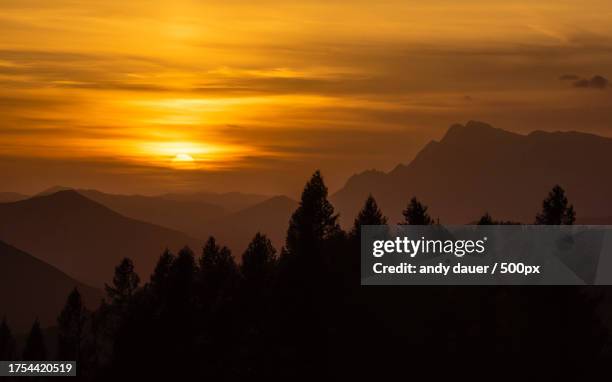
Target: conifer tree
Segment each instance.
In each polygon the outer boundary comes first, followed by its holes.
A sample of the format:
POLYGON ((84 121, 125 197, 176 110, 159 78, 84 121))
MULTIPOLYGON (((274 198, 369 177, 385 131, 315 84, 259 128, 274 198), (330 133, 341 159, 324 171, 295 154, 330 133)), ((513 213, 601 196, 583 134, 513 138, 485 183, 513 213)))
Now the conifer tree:
POLYGON ((200 273, 201 281, 208 287, 217 290, 223 286, 233 283, 238 273, 238 269, 232 256, 230 251, 226 246, 222 247, 218 246, 214 237, 210 237, 203 248, 202 255, 199 260, 200 273))
POLYGON ((36 319, 33 324, 28 336, 26 342, 23 352, 22 360, 33 361, 38 361, 47 360, 47 350, 44 337, 41 329, 40 324, 38 319, 36 319))
POLYGON ((84 329, 87 317, 87 313, 85 307, 83 306, 81 296, 76 287, 70 294, 64 307, 58 318, 58 355, 61 360, 73 360, 80 361, 81 352, 84 336, 84 329))
POLYGON ((542 212, 536 215, 535 224, 546 225, 572 225, 575 221, 575 217, 576 217, 573 205, 568 205, 568 201, 563 188, 556 184, 549 193, 547 198, 542 203, 542 212))
POLYGON ((413 197, 407 207, 403 212, 404 220, 405 221, 399 224, 408 225, 430 225, 434 223, 433 219, 427 214, 428 207, 419 202, 416 197, 413 197))
POLYGON ((334 208, 327 198, 328 190, 324 183, 321 173, 317 170, 306 184, 301 196, 300 205, 291 217, 287 234, 286 243, 286 249, 289 254, 296 255, 306 255, 320 250, 324 241, 337 235, 342 232, 338 223, 338 215, 334 213, 334 208))
POLYGON ((276 263, 276 251, 271 242, 266 236, 258 232, 252 240, 242 257, 241 272, 249 288, 250 287, 259 288, 265 285, 272 275, 273 269, 276 263))
POLYGON ((140 279, 134 268, 132 260, 128 258, 124 258, 121 262, 115 269, 112 287, 105 283, 105 290, 110 300, 114 305, 123 306, 127 304, 134 294, 138 287, 140 279))
POLYGON ((16 352, 16 342, 9 327, 5 316, 2 320, 0 324, 0 360, 10 361, 15 359, 17 355, 16 352))
POLYGON ((170 303, 178 309, 185 309, 192 303, 193 291, 197 269, 193 252, 190 248, 185 247, 179 251, 170 268, 168 280, 168 298, 170 303))
POLYGON ((166 289, 171 270, 175 257, 167 248, 159 258, 155 268, 150 278, 150 284, 153 289, 155 293, 159 294, 166 289))
POLYGON ((351 237, 358 237, 360 232, 360 227, 363 225, 387 225, 387 218, 383 214, 379 208, 373 196, 370 194, 366 200, 364 205, 362 209, 359 213, 354 222, 351 232, 351 237))

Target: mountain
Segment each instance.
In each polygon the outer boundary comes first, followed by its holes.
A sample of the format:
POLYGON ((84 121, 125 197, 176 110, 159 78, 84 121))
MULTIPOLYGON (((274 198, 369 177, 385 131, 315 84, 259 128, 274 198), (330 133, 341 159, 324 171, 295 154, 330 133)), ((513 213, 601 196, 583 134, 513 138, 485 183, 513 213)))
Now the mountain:
POLYGON ((151 223, 184 232, 197 238, 202 231, 202 227, 212 220, 227 214, 223 208, 213 204, 195 200, 175 200, 157 196, 125 195, 109 194, 94 190, 76 190, 81 194, 127 217, 151 223))
POLYGON ((264 233, 269 237, 276 249, 280 251, 280 249, 284 244, 286 234, 289 220, 292 214, 298 206, 297 202, 285 196, 276 196, 252 206, 219 219, 213 222, 209 227, 206 236, 214 235, 218 242, 229 247, 236 258, 239 260, 241 255, 257 232, 264 233))
POLYGON ((430 207, 430 214, 445 224, 465 224, 478 219, 486 210, 498 219, 519 221, 525 223, 533 223, 535 214, 540 210, 542 201, 555 184, 561 185, 576 208, 578 224, 581 216, 598 217, 612 216, 612 178, 608 176, 612 162, 612 139, 580 132, 552 132, 536 131, 526 135, 517 134, 493 127, 481 122, 470 121, 465 125, 453 124, 441 140, 428 143, 408 165, 399 165, 388 173, 369 171, 351 177, 342 189, 335 193, 331 199, 343 218, 344 226, 351 223, 369 193, 373 194, 392 224, 401 220, 401 214, 411 197, 415 196, 430 207))
POLYGON ((33 196, 44 196, 54 194, 61 191, 64 191, 75 190, 71 187, 63 186, 59 185, 55 185, 55 186, 50 187, 40 192, 33 196))
POLYGON ((54 267, 18 249, 0 241, 0 317, 5 316, 14 330, 21 331, 29 329, 37 316, 43 326, 55 325, 57 317, 64 305, 68 295, 76 286, 88 308, 96 308, 103 297, 103 293, 99 290, 82 284, 54 267))
POLYGON ((67 190, 48 195, 40 196, 17 202, 0 204, 0 240, 7 242, 60 269, 75 278, 95 286, 101 286, 112 279, 114 268, 122 258, 129 257, 134 260, 137 271, 143 280, 147 279, 159 256, 166 247, 175 250, 186 245, 196 249, 200 242, 180 232, 126 217, 72 190, 67 190))
POLYGON ((212 192, 197 192, 195 193, 172 193, 161 195, 162 198, 169 200, 191 202, 202 202, 218 206, 230 213, 236 212, 255 205, 264 201, 270 198, 270 196, 257 194, 252 194, 237 192, 218 193, 212 192))
POLYGON ((28 196, 23 194, 12 192, 0 192, 0 203, 14 202, 15 201, 22 200, 28 198, 28 196))

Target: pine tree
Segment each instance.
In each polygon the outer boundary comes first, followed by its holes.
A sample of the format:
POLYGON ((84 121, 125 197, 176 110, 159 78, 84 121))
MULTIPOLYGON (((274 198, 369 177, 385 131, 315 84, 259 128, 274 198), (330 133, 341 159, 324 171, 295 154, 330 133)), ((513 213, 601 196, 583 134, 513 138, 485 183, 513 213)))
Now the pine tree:
POLYGON ((87 313, 85 307, 83 306, 81 296, 76 287, 70 294, 64 307, 58 318, 58 355, 60 359, 67 360, 75 360, 80 361, 81 351, 84 335, 84 329, 87 318, 87 313))
POLYGON ((47 351, 45 342, 43 334, 38 319, 36 319, 31 329, 27 338, 25 346, 23 352, 22 360, 33 361, 40 361, 47 360, 47 351))
POLYGON ((190 248, 184 246, 178 253, 171 266, 168 281, 168 300, 171 305, 180 310, 187 309, 192 302, 194 288, 197 269, 193 252, 190 248))
POLYGON ((487 212, 482 216, 477 223, 477 225, 494 225, 495 223, 491 215, 487 212))
POLYGON ((416 197, 413 197, 410 202, 406 209, 402 212, 405 219, 401 224, 406 225, 430 225, 434 223, 432 219, 427 212, 428 207, 419 202, 416 197))
POLYGON ((241 272, 246 282, 249 287, 260 288, 271 278, 276 261, 276 251, 271 242, 266 236, 258 232, 252 240, 242 257, 241 272))
POLYGON ((134 294, 138 287, 140 279, 134 269, 134 265, 131 259, 125 257, 115 269, 115 273, 113 279, 113 286, 105 285, 106 292, 112 304, 119 306, 123 306, 127 304, 134 294))
POLYGON ((321 173, 317 170, 307 183, 302 193, 300 204, 298 208, 291 217, 287 234, 286 243, 286 249, 289 254, 300 256, 320 251, 324 241, 341 233, 340 227, 338 223, 338 215, 334 213, 334 208, 327 198, 328 190, 324 183, 321 173))
POLYGON ((563 189, 559 185, 555 185, 547 197, 542 203, 542 212, 536 215, 535 224, 544 225, 572 225, 575 221, 575 217, 576 217, 573 205, 568 205, 568 200, 563 189))
POLYGON ((175 259, 174 255, 167 249, 166 249, 160 257, 152 274, 150 278, 150 284, 154 291, 159 295, 162 291, 166 289, 172 266, 175 259))
POLYGON ((15 359, 17 355, 16 350, 16 342, 9 327, 5 316, 2 320, 0 324, 0 360, 10 361, 15 359))
POLYGON ((200 273, 201 279, 208 285, 214 288, 218 288, 235 278, 237 274, 237 267, 229 249, 226 246, 222 247, 218 246, 214 237, 210 237, 203 248, 202 255, 199 260, 200 273))
POLYGON ((387 225, 387 218, 383 215, 371 193, 366 200, 364 205, 362 209, 359 213, 354 222, 351 232, 351 237, 358 237, 360 232, 360 227, 363 225, 387 225))

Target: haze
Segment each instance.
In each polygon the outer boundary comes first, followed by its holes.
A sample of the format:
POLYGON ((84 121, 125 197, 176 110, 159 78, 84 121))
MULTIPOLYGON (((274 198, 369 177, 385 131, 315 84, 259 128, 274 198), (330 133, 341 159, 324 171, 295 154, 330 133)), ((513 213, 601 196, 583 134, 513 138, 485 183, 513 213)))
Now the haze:
POLYGON ((0 191, 36 192, 55 184, 117 192, 155 193, 184 190, 206 190, 296 194, 313 170, 320 167, 334 190, 352 174, 370 168, 389 170, 400 162, 407 163, 427 141, 439 138, 452 123, 478 119, 511 131, 576 130, 612 136, 612 99, 608 83, 612 61, 612 4, 608 1, 429 1, 302 1, 157 1, 1 0, 0 5, 0 175, 0 191))

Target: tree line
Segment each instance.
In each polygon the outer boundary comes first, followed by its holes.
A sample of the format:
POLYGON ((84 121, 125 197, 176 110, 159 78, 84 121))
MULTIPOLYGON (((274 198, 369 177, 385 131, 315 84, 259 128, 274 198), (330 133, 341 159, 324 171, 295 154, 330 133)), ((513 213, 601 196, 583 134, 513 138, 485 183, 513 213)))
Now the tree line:
MULTIPOLYGON (((360 287, 359 233, 361 225, 387 224, 387 219, 370 194, 348 233, 342 230, 319 170, 305 185, 299 206, 289 221, 285 245, 278 253, 266 235, 257 232, 237 263, 229 249, 210 237, 198 253, 187 247, 174 254, 167 250, 160 256, 152 275, 143 283, 131 259, 125 258, 116 266, 111 283, 105 286, 106 297, 94 311, 86 308, 77 289, 72 290, 57 320, 57 354, 50 354, 38 320, 33 325, 20 355, 5 318, 0 325, 0 360, 76 360, 78 376, 84 380, 137 379, 153 378, 230 380, 264 378, 299 380, 338 376, 380 377, 399 371, 385 366, 410 364, 408 375, 456 375, 456 368, 477 362, 484 376, 494 374, 498 380, 512 379, 534 366, 547 366, 544 377, 586 376, 609 360, 607 332, 600 315, 602 290, 578 288, 520 287, 360 287), (508 359, 520 359, 523 366, 507 368, 508 359)), ((556 185, 542 203, 542 211, 535 216, 535 224, 574 224, 576 215, 562 188, 556 185)), ((400 224, 439 224, 417 198, 412 198, 403 212, 404 219, 400 224)), ((496 221, 486 212, 476 224, 516 224, 508 221, 496 221)))

